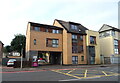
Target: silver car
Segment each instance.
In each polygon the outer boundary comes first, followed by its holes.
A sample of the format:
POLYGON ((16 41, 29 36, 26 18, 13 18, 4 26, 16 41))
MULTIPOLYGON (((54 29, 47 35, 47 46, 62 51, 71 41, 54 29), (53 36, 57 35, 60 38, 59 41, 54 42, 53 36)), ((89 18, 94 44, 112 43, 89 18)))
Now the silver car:
POLYGON ((13 66, 14 65, 14 61, 16 61, 16 59, 9 59, 7 63, 7 66, 13 66))

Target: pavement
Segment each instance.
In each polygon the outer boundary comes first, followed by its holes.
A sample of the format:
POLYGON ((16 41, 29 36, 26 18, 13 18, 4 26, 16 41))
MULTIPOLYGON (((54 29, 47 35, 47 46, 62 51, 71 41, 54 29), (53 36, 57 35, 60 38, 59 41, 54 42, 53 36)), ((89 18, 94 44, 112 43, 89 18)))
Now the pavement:
POLYGON ((36 67, 26 68, 15 68, 11 67, 1 66, 0 69, 2 69, 2 72, 0 73, 9 72, 15 72, 24 71, 22 72, 27 71, 38 71, 51 70, 55 70, 60 69, 58 70, 70 69, 74 69, 85 68, 89 68, 102 67, 107 67, 111 66, 109 67, 114 66, 118 66, 118 64, 103 64, 101 65, 71 65, 67 66, 61 65, 44 65, 36 67))

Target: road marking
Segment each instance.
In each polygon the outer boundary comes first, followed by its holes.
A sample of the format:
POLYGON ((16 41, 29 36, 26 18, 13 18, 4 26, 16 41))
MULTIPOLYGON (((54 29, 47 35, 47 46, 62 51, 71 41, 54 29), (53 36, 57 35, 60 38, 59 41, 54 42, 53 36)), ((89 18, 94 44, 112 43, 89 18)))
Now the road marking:
POLYGON ((84 75, 82 74, 71 74, 74 75, 84 75))
POLYGON ((52 70, 52 71, 63 74, 69 76, 80 79, 82 77, 75 76, 71 74, 67 73, 64 73, 59 71, 52 70))
POLYGON ((86 78, 87 76, 87 68, 85 71, 84 77, 86 78))
POLYGON ((68 74, 70 73, 75 70, 72 70, 67 73, 62 72, 59 70, 52 70, 52 71, 65 75, 70 76, 78 79, 74 79, 62 80, 58 80, 61 81, 71 81, 83 79, 90 79, 103 77, 116 76, 120 75, 120 74, 116 73, 113 72, 113 74, 109 74, 109 75, 104 72, 106 71, 100 71, 105 74, 103 75, 98 75, 88 76, 86 76, 90 74, 87 74, 88 72, 87 68, 83 74, 68 74), (75 76, 78 75, 84 75, 80 77, 81 76, 75 76))
POLYGON ((68 74, 74 71, 75 69, 72 70, 67 73, 68 74))
POLYGON ((102 73, 106 76, 108 76, 103 70, 102 73))
MULTIPOLYGON (((82 77, 78 79, 73 79, 61 80, 57 80, 60 81, 72 81, 85 79, 93 79, 98 78, 105 77, 105 75, 97 75, 99 76, 94 76, 83 78, 85 77, 82 77)), ((119 74, 113 74, 111 75, 106 75, 109 76, 117 76, 119 74)))
POLYGON ((3 72, 5 71, 1 72, 0 73, 26 73, 29 72, 27 73, 32 72, 36 72, 43 71, 47 71, 45 70, 38 70, 32 71, 33 70, 29 71, 11 71, 3 72))
POLYGON ((84 77, 77 79, 73 79, 61 80, 57 80, 60 81, 72 81, 85 79, 90 79, 97 78, 101 78, 99 77, 93 77, 83 78, 84 77))

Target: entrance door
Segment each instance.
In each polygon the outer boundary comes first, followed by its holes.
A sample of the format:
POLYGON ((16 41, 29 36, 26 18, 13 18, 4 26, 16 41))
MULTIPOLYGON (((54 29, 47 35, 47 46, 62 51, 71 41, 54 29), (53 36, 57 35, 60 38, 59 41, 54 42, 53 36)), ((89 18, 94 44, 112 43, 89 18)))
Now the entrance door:
POLYGON ((90 63, 89 61, 90 64, 95 64, 95 46, 89 46, 89 59, 90 63))
POLYGON ((78 56, 72 56, 72 64, 78 64, 78 56))
POLYGON ((60 65, 61 63, 61 52, 50 52, 50 63, 52 64, 56 64, 60 65))
POLYGON ((90 60, 90 64, 95 64, 95 57, 91 57, 90 60))

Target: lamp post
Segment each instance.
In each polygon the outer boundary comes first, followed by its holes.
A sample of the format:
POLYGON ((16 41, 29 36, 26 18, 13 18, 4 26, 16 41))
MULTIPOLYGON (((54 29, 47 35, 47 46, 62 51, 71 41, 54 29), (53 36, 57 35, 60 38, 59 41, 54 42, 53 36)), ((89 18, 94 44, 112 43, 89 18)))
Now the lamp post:
POLYGON ((22 43, 21 45, 21 68, 22 70, 22 66, 23 62, 22 64, 23 59, 22 61, 23 57, 22 59, 23 52, 22 43))

